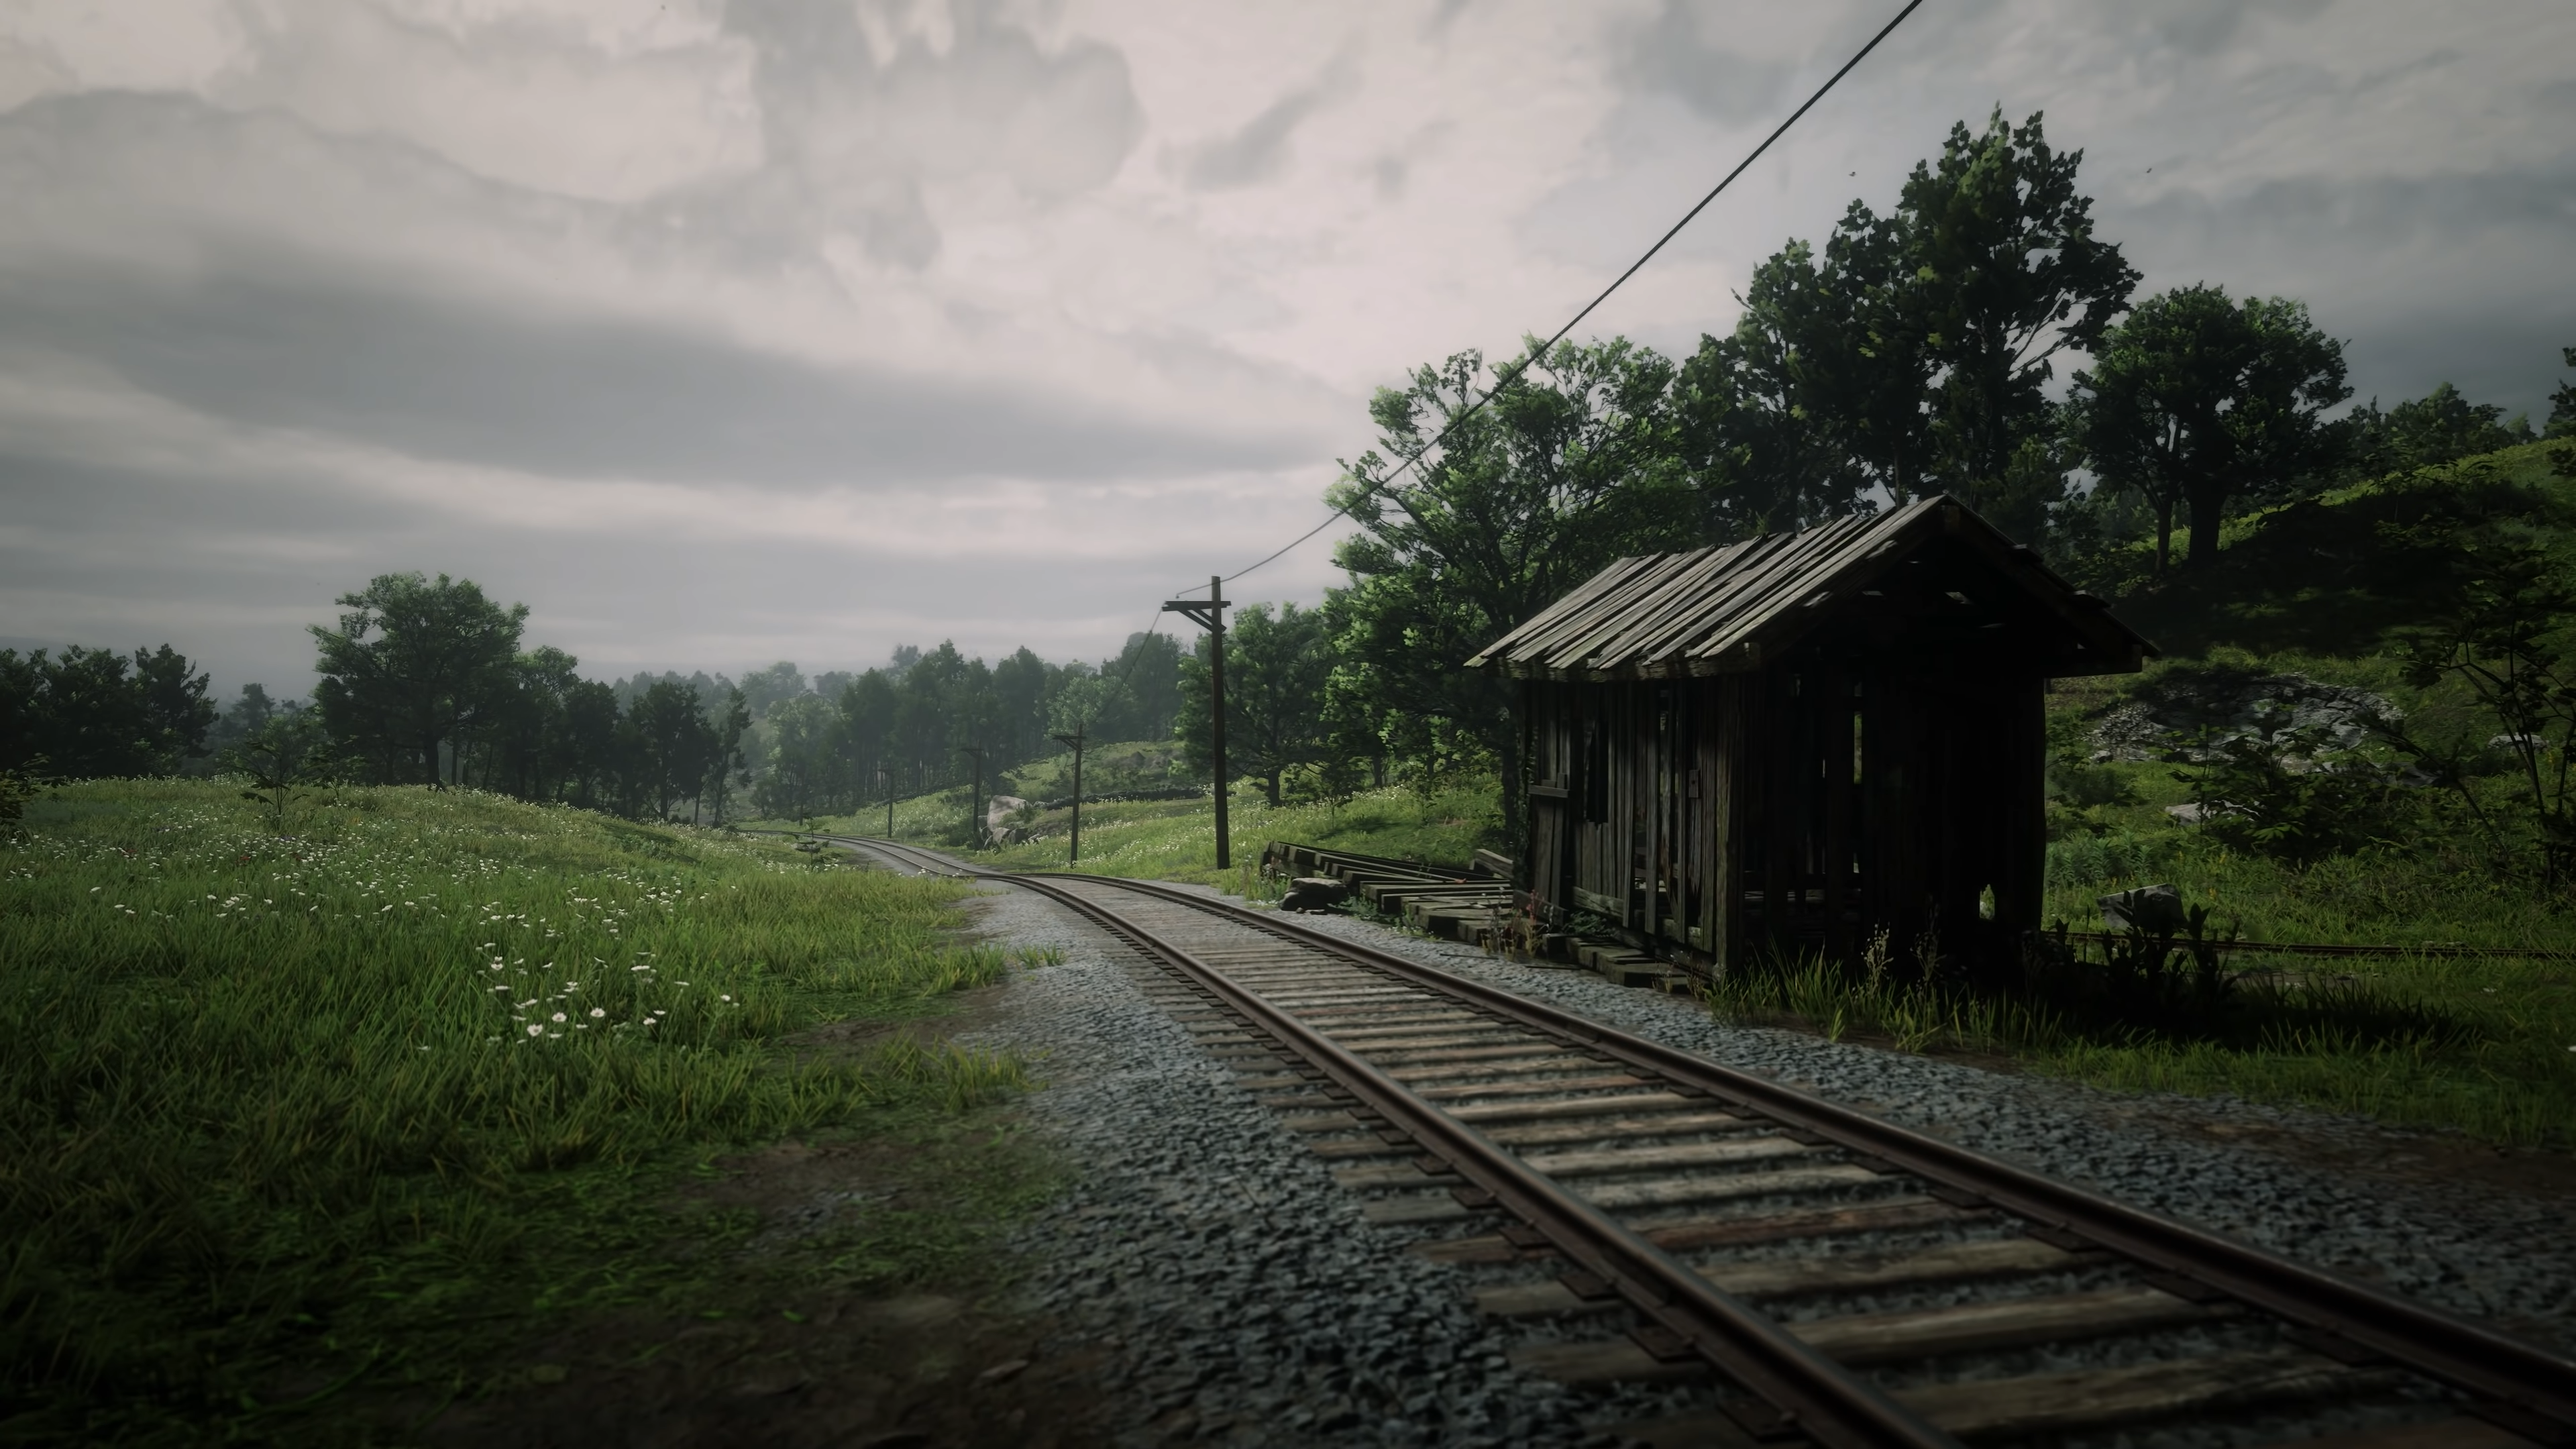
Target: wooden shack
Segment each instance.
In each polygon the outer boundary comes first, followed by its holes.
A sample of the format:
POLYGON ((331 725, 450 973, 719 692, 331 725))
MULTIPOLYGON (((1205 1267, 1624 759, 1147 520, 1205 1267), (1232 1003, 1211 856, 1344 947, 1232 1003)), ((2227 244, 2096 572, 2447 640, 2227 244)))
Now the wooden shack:
POLYGON ((2151 648, 2144 640, 1960 503, 1935 495, 1889 511, 1725 547, 1621 559, 1468 662, 1522 679, 1523 756, 1531 777, 1519 884, 1546 919, 1603 918, 1665 954, 1722 970, 1775 948, 1852 961, 1882 929, 1897 960, 1912 961, 1928 941, 1945 961, 1984 973, 2009 968, 2022 933, 2039 926, 2045 839, 2043 693, 2049 678, 2137 671, 2151 648))

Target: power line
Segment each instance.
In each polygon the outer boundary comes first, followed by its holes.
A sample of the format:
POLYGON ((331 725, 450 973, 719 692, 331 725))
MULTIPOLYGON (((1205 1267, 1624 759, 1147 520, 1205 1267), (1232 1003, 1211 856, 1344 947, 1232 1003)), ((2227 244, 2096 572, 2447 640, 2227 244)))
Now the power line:
POLYGON ((1899 12, 1625 270, 1551 336, 1499 375, 1494 384, 1452 419, 1435 438, 1401 460, 1397 466, 1309 530, 1262 559, 1225 578, 1230 582, 1265 566, 1319 534, 1364 501, 1392 485, 1405 471, 1418 471, 1422 459, 1570 333, 1658 253, 1924 2, 1909 0, 1899 12))

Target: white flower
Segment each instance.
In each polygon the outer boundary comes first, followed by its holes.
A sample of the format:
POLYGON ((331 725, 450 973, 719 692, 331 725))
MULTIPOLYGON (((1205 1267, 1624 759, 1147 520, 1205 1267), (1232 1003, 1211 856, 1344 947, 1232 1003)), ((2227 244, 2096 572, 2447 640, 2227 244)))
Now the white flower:
POLYGON ((566 1013, 558 1012, 552 1015, 551 1020, 557 1023, 562 1023, 566 1021, 567 1017, 566 1013))
POLYGON ((536 1037, 542 1034, 543 1030, 543 1026, 538 1024, 530 1024, 526 1030, 526 1034, 530 1037, 536 1037))
POLYGON ((594 1007, 589 1011, 588 1015, 595 1019, 600 1018, 604 1018, 607 1014, 604 1008, 594 1007))

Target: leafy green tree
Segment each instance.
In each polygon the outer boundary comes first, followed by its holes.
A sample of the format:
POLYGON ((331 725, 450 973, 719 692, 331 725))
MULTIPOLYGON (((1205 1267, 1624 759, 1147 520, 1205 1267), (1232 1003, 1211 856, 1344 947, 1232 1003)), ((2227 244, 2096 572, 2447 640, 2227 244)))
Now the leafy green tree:
POLYGON ((1510 376, 1487 406, 1468 417, 1485 369, 1481 355, 1468 351, 1417 370, 1404 390, 1380 389, 1370 407, 1382 440, 1332 488, 1329 500, 1361 526, 1336 552, 1351 582, 1328 595, 1325 612, 1336 658, 1329 691, 1380 739, 1432 769, 1458 756, 1457 741, 1471 742, 1499 760, 1509 820, 1520 787, 1511 687, 1486 671, 1464 671, 1456 665, 1619 556, 1695 543, 1700 533, 1691 482, 1675 458, 1667 402, 1674 367, 1650 350, 1619 339, 1583 345, 1563 343, 1510 376), (1374 489, 1368 481, 1390 476, 1390 457, 1421 454, 1447 430, 1409 487, 1374 489))
MULTIPOLYGON (((2576 383, 2563 383, 2551 393, 2552 408, 2544 429, 2544 436, 2551 438, 2576 437, 2576 383)), ((2576 347, 2562 348, 2562 358, 2565 368, 2576 372, 2576 347)))
POLYGON ((806 677, 793 662, 779 661, 766 668, 746 675, 737 686, 744 694, 754 721, 765 719, 774 708, 790 699, 805 695, 808 691, 806 677))
POLYGON ((149 654, 138 648, 133 655, 136 688, 141 696, 146 727, 152 740, 157 773, 174 772, 184 761, 206 755, 205 740, 219 713, 207 696, 209 675, 194 671, 190 661, 165 643, 149 654))
POLYGON ((767 817, 804 821, 823 809, 834 787, 834 758, 832 748, 833 709, 818 697, 806 694, 791 697, 774 707, 768 721, 770 740, 767 758, 754 789, 756 807, 767 817))
POLYGON ((2397 544, 2432 562, 2436 605, 2420 623, 2397 631, 2411 682, 2423 686, 2447 679, 2466 687, 2500 728, 2487 747, 2507 758, 2545 881, 2555 886, 2576 875, 2576 687, 2576 571, 2566 553, 2565 538, 2576 522, 2567 507, 2533 489, 2498 489, 2490 478, 2482 485, 2433 493, 2425 509, 2392 528, 2397 544), (2488 501, 2501 491, 2510 506, 2499 510, 2488 501))
POLYGON ((14 650, 0 650, 0 769, 18 769, 41 757, 50 773, 66 778, 169 774, 206 753, 205 741, 218 711, 205 697, 208 679, 166 643, 155 650, 136 649, 130 657, 72 645, 56 656, 40 648, 21 658, 14 650))
POLYGON ((1697 492, 1705 536, 1715 542, 1798 528, 1813 520, 1853 511, 1873 471, 1855 455, 1873 455, 1897 481, 1918 472, 1924 426, 1920 367, 1899 340, 1871 331, 1865 319, 1867 280, 1853 276, 1847 234, 1837 231, 1820 263, 1807 243, 1794 240, 1754 271, 1735 329, 1725 338, 1707 337, 1679 370, 1672 389, 1673 445, 1697 492))
POLYGON ((1182 652, 1175 638, 1158 632, 1140 632, 1129 636, 1117 658, 1103 662, 1098 672, 1106 684, 1096 725, 1101 741, 1169 739, 1179 707, 1179 681, 1182 652))
POLYGON ((319 651, 315 703, 333 737, 373 764, 382 780, 440 783, 442 748, 508 698, 510 677, 528 610, 524 604, 504 608, 488 599, 474 582, 410 572, 378 576, 364 590, 343 595, 335 602, 345 610, 336 629, 310 626, 319 651))
POLYGON ((318 712, 298 709, 275 713, 223 754, 226 765, 251 779, 253 788, 242 792, 242 798, 265 806, 270 812, 272 831, 283 833, 289 808, 301 792, 337 777, 338 764, 318 712))
POLYGON ((1052 669, 1032 651, 1023 646, 993 666, 991 687, 994 701, 994 744, 1001 752, 1004 763, 1015 763, 1051 752, 1046 736, 1046 703, 1052 669))
POLYGON ((894 755, 895 728, 900 702, 894 676, 884 669, 870 669, 857 676, 839 693, 837 728, 845 756, 853 763, 857 792, 862 799, 883 799, 878 788, 899 789, 906 781, 894 755), (885 771, 884 781, 878 779, 878 771, 885 771))
POLYGON ((564 691, 561 713, 550 721, 546 748, 549 765, 548 795, 594 809, 616 797, 622 715, 613 686, 604 682, 580 680, 564 691))
MULTIPOLYGON (((1287 772, 1325 758, 1325 692, 1332 664, 1322 614, 1285 602, 1277 607, 1256 603, 1237 612, 1229 621, 1227 637, 1227 739, 1230 773, 1261 780, 1270 805, 1280 805, 1283 778, 1287 772)), ((1204 635, 1195 654, 1183 663, 1181 705, 1175 728, 1185 765, 1197 772, 1211 771, 1209 645, 1204 635)))
POLYGON ((2473 456, 2533 441, 2536 437, 2524 416, 2506 420, 2501 405, 2472 403, 2446 380, 2423 398, 2401 402, 2383 412, 2375 400, 2355 408, 2337 427, 2346 456, 2344 474, 2356 480, 2445 465, 2473 456))
POLYGON ((2289 482, 2331 461, 2336 440, 2320 419, 2322 410, 2349 397, 2341 344, 2314 327, 2303 303, 2281 298, 2230 299, 2222 287, 2202 283, 2150 298, 2099 341, 2092 369, 2075 374, 2067 433, 2106 485, 2139 493, 2155 509, 2158 573, 2168 568, 2176 513, 2188 510, 2190 567, 2204 570, 2217 556, 2220 529, 2232 505, 2280 493, 2289 482))
POLYGON ((2039 538, 2048 507, 2063 497, 2063 480, 2032 467, 2027 442, 2053 434, 2055 419, 2044 389, 2060 351, 2095 352, 2139 280, 2117 246, 2095 237, 2088 199, 2075 187, 2082 151, 2053 151, 2036 112, 2019 129, 2008 126, 1998 109, 1981 135, 1956 124, 1937 162, 1918 164, 1901 193, 1895 233, 1884 250, 1914 281, 1894 283, 1891 307, 1920 337, 1931 364, 1925 488, 1950 491, 2016 537, 2039 538))
POLYGON ((2046 391, 2057 353, 2094 350, 2138 281, 2117 246, 2099 239, 2076 177, 2083 153, 2054 151, 2036 114, 2014 129, 1996 112, 1981 134, 1957 124, 1937 159, 1917 165, 1887 216, 1856 199, 1819 250, 1795 239, 1754 272, 1737 326, 1726 338, 1704 338, 1676 385, 1677 446, 1700 492, 1710 539, 1733 539, 1853 511, 1874 489, 1899 503, 1933 490, 1953 493, 2013 534, 2038 539, 2064 490, 2064 461, 2052 444, 2057 419, 2046 391))
POLYGON ((652 802, 654 819, 669 819, 678 799, 695 795, 717 755, 717 736, 705 718, 696 688, 663 679, 650 686, 627 713, 637 732, 639 751, 636 761, 641 797, 652 802))

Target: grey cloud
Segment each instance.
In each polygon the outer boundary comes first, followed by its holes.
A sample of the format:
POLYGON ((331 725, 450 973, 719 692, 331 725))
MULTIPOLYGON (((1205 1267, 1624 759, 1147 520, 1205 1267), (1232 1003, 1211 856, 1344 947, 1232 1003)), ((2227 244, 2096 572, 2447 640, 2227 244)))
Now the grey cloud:
POLYGON ((593 315, 551 314, 443 292, 416 279, 368 275, 309 259, 217 255, 183 277, 58 270, 0 273, 0 334, 13 346, 94 358, 146 390, 219 418, 353 439, 406 454, 566 476, 790 485, 907 483, 990 474, 1081 480, 1161 476, 1190 470, 1273 466, 1302 455, 1312 442, 1256 428, 1231 436, 1097 416, 1033 394, 864 368, 825 366, 661 324, 593 315))
MULTIPOLYGON (((769 168, 795 177, 795 190, 819 222, 853 229, 877 259, 919 268, 937 254, 938 235, 920 200, 920 182, 990 172, 1006 174, 1031 197, 1058 200, 1106 183, 1142 134, 1143 120, 1122 54, 1097 42, 1076 39, 1050 54, 1026 29, 1006 21, 999 0, 968 0, 953 7, 953 42, 943 51, 909 36, 880 64, 848 0, 732 0, 723 16, 727 32, 752 45, 769 168)), ((701 212, 720 225, 742 188, 717 187, 701 212)), ((776 175, 753 188, 779 200, 776 175)))
POLYGON ((1650 20, 1619 37, 1616 50, 1624 76, 1643 89, 1667 93, 1714 120, 1732 124, 1774 112, 1794 67, 1784 63, 1760 60, 1714 45, 1706 38, 1694 7, 1681 0, 1667 0, 1650 20))
POLYGON ((999 568, 826 541, 773 538, 712 548, 691 533, 604 520, 578 534, 510 527, 348 487, 342 479, 292 468, 249 476, 201 466, 160 474, 0 449, 0 500, 13 526, 0 540, 0 615, 20 649, 75 643, 124 649, 167 641, 212 669, 225 696, 252 679, 289 694, 310 689, 312 649, 302 626, 332 620, 332 598, 383 572, 424 568, 474 578, 497 596, 532 605, 529 639, 572 650, 595 678, 649 666, 735 670, 786 654, 813 668, 860 666, 880 660, 896 641, 948 638, 988 658, 1024 643, 1051 658, 1094 656, 1143 623, 1164 582, 1206 575, 1205 529, 1186 525, 1142 533, 1114 567, 1047 569, 1043 605, 999 568))
POLYGON ((2332 0, 2212 0, 2159 0, 2132 10, 2133 19, 2166 45, 2191 56, 2213 55, 2237 36, 2247 21, 2264 13, 2291 20, 2304 20, 2322 11, 2332 0))
POLYGON ((1350 70, 1346 59, 1338 60, 1314 83, 1284 94, 1231 135, 1190 151, 1182 171, 1185 183, 1197 190, 1215 190, 1253 185, 1276 177, 1286 165, 1289 143, 1297 127, 1346 85, 1350 70))
POLYGON ((2563 253, 2576 223, 2576 158, 2552 168, 2358 180, 2296 177, 2226 194, 2174 193, 2141 204, 2106 196, 2099 209, 2103 234, 2118 239, 2147 274, 2150 290, 2207 279, 2236 291, 2282 294, 2306 300, 2323 330, 2352 340, 2353 381, 2361 396, 2414 397, 2447 378, 2480 399, 2544 414, 2558 347, 2576 342, 2576 295, 2563 288, 2531 288, 2532 261, 2563 253))

